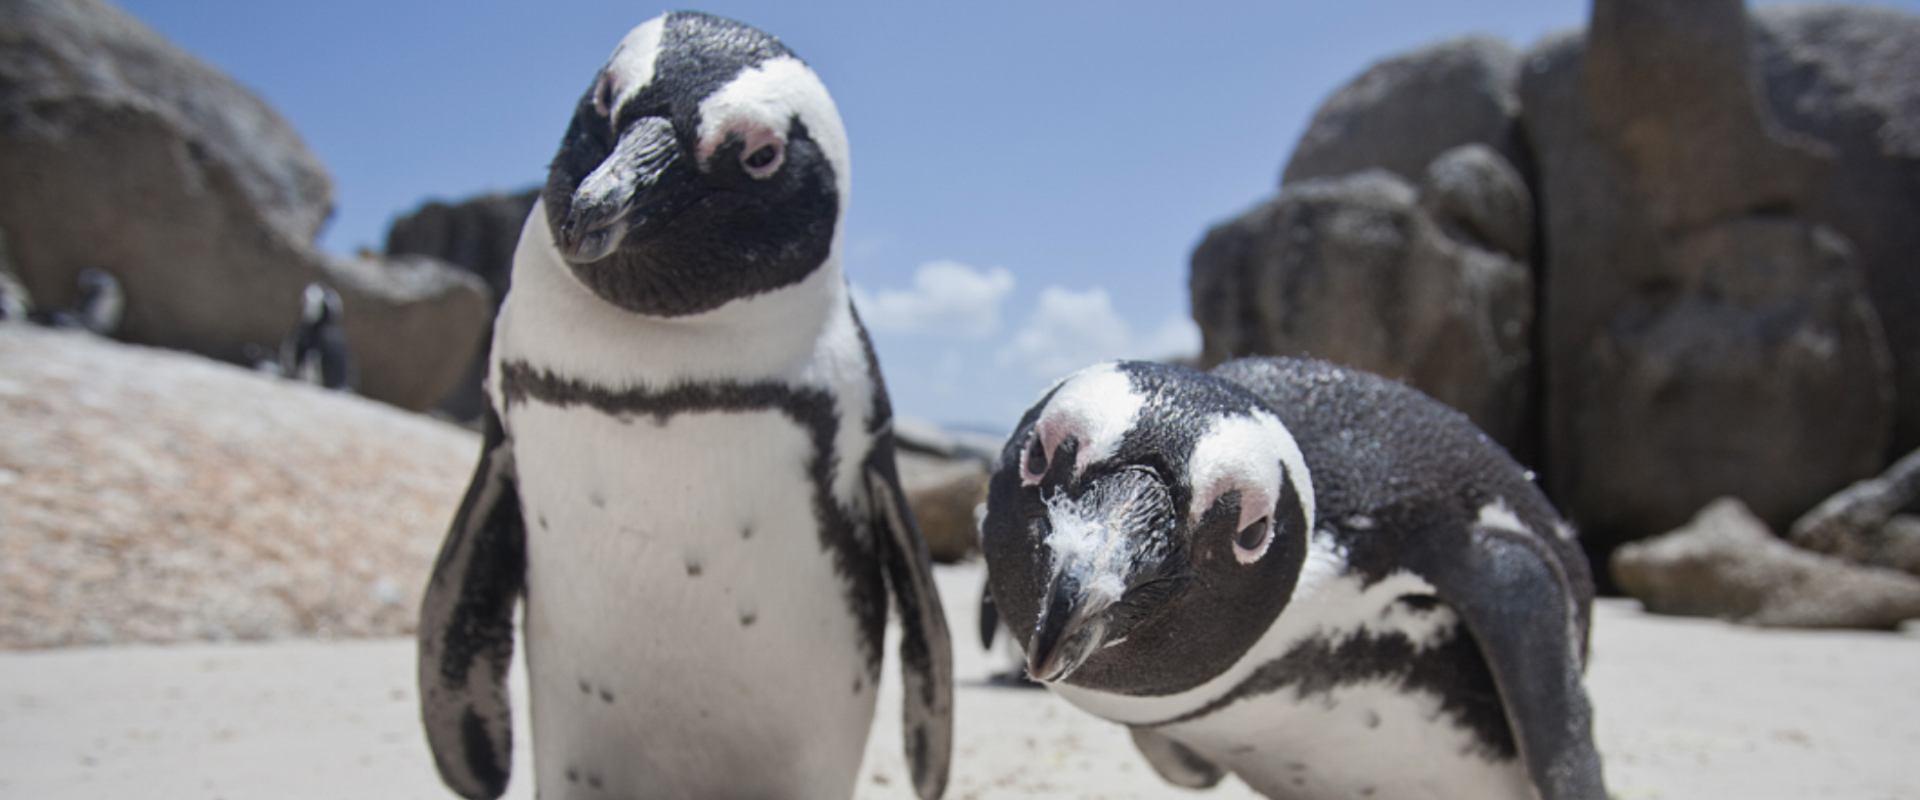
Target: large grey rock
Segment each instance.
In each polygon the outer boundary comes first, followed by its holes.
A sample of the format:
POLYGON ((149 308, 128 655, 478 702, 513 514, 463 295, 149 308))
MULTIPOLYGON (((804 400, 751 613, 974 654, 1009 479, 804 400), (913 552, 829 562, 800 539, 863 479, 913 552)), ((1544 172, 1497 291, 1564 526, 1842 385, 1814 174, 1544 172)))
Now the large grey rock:
POLYGON ((1427 167, 1423 176, 1422 206, 1451 238, 1503 254, 1523 264, 1529 260, 1532 248, 1534 216, 1531 191, 1512 163, 1486 144, 1470 143, 1441 152, 1427 167))
POLYGON ((220 179, 230 182, 268 226, 295 240, 312 241, 332 212, 332 186, 323 166, 286 122, 263 101, 210 66, 174 48, 161 36, 103 0, 9 0, 0 10, 0 122, 10 139, 30 135, 57 141, 84 131, 89 126, 136 118, 156 120, 177 138, 166 155, 205 168, 218 165, 220 179))
POLYGON ((1546 372, 1545 429, 1550 491, 1595 549, 1674 528, 1715 496, 1739 496, 1777 528, 1839 488, 1876 470, 1885 449, 1892 411, 1890 365, 1878 318, 1866 300, 1845 239, 1805 215, 1830 157, 1819 144, 1785 132, 1765 113, 1750 67, 1746 18, 1738 0, 1601 0, 1595 4, 1591 34, 1546 40, 1529 55, 1521 86, 1528 136, 1534 147, 1546 240, 1542 344, 1546 372))
POLYGON ((1708 505, 1684 527, 1659 537, 1626 545, 1613 552, 1613 577, 1623 590, 1642 601, 1649 611, 1668 614, 1717 617, 1761 626, 1828 628, 1893 628, 1905 619, 1920 618, 1920 578, 1893 570, 1855 565, 1840 559, 1797 549, 1775 537, 1769 528, 1738 500, 1724 497, 1708 505))
POLYGON ((478 420, 485 403, 481 386, 487 370, 493 318, 510 285, 513 257, 519 235, 538 196, 538 188, 512 194, 492 193, 456 203, 430 202, 395 221, 389 230, 386 245, 388 256, 421 255, 434 257, 466 269, 487 282, 495 298, 481 342, 458 387, 441 399, 438 409, 458 420, 478 420))
POLYGON ((928 421, 906 416, 896 416, 893 421, 902 487, 935 562, 956 563, 978 551, 978 527, 975 510, 985 502, 992 463, 997 458, 1000 445, 998 438, 943 428, 928 421))
POLYGON ((312 239, 330 211, 330 187, 318 162, 281 118, 255 96, 106 3, 95 0, 13 0, 0 5, 0 227, 8 231, 8 254, 27 288, 44 307, 70 306, 81 269, 98 268, 118 277, 127 297, 120 339, 189 350, 236 363, 246 360, 248 345, 272 347, 296 323, 301 290, 311 281, 331 282, 343 297, 348 335, 361 365, 361 392, 408 408, 426 408, 452 387, 469 361, 487 316, 488 294, 482 282, 442 264, 419 261, 392 266, 330 259, 313 248, 312 239))
POLYGON ((1282 355, 1320 358, 1402 380, 1466 413, 1480 427, 1525 460, 1533 296, 1532 275, 1521 259, 1531 221, 1526 190, 1517 173, 1489 148, 1472 146, 1442 153, 1421 188, 1382 170, 1289 184, 1275 199, 1209 232, 1192 256, 1191 289, 1194 317, 1203 331, 1203 365, 1247 355, 1282 355))
POLYGON ((1518 123, 1520 108, 1516 93, 1519 53, 1498 39, 1476 35, 1448 41, 1379 62, 1337 91, 1318 110, 1283 171, 1282 185, 1315 178, 1337 177, 1367 169, 1384 169, 1410 181, 1420 181, 1430 162, 1445 151, 1470 142, 1488 145, 1523 171, 1530 169, 1518 123))
POLYGON ((471 474, 480 437, 447 424, 376 402, 175 351, 126 345, 87 334, 0 323, 0 649, 120 643, 300 637, 401 636, 411 632, 432 561, 471 474))
POLYGON ((1845 234, 1854 244, 1867 291, 1886 330, 1894 366, 1897 410, 1892 452, 1897 454, 1920 448, 1920 268, 1920 160, 1920 18, 1889 9, 1832 5, 1774 5, 1754 10, 1756 49, 1770 106, 1784 127, 1818 138, 1838 157, 1811 197, 1810 214, 1845 234))
POLYGON ((1841 557, 1857 563, 1893 568, 1920 575, 1920 518, 1904 513, 1920 508, 1920 450, 1901 459, 1881 475, 1854 484, 1826 500, 1795 522, 1789 533, 1790 541, 1804 548, 1841 557))
MULTIPOLYGON (((365 257, 344 260, 322 257, 326 277, 343 297, 343 326, 358 368, 357 393, 412 410, 427 410, 458 387, 476 350, 485 348, 484 334, 491 322, 492 309, 491 293, 479 278, 435 259, 422 256, 365 257)), ((298 302, 291 309, 297 317, 298 302)))
POLYGON ((989 477, 989 466, 977 460, 944 458, 903 448, 898 454, 897 462, 903 491, 934 561, 941 563, 957 563, 978 550, 978 529, 975 517, 975 508, 985 502, 989 477))
POLYGON ((452 203, 433 201, 395 220, 389 229, 385 249, 388 255, 427 255, 459 266, 485 279, 497 299, 504 297, 511 284, 512 258, 522 229, 540 191, 536 188, 514 193, 491 193, 452 203))

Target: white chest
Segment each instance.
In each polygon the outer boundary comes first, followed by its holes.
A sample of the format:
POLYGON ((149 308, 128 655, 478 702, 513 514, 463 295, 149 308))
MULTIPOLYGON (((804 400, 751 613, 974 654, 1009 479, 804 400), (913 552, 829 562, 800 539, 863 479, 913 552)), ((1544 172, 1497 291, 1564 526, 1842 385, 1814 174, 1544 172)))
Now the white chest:
POLYGON ((1233 771, 1251 787, 1273 798, 1447 798, 1495 800, 1532 798, 1533 793, 1519 761, 1490 759, 1470 732, 1449 722, 1439 696, 1423 692, 1408 693, 1388 680, 1358 683, 1304 694, 1290 688, 1247 699, 1200 719, 1156 729, 1233 771))
POLYGON ((1471 646, 1457 614, 1445 605, 1405 602, 1403 598, 1431 598, 1435 588, 1412 573, 1399 572, 1371 585, 1338 570, 1326 536, 1318 537, 1288 608, 1236 664, 1212 680, 1177 696, 1131 697, 1060 684, 1054 690, 1085 710, 1118 722, 1147 725, 1236 773, 1253 788, 1275 798, 1449 798, 1497 800, 1532 798, 1533 792, 1519 760, 1498 758, 1444 706, 1442 695, 1397 670, 1396 658, 1444 657, 1442 650, 1471 646), (1366 642, 1389 642, 1378 650, 1366 642))
POLYGON ((810 431, 779 410, 680 413, 664 419, 620 416, 533 401, 509 408, 528 544, 526 627, 537 769, 543 789, 563 781, 595 781, 607 791, 669 796, 717 787, 812 785, 823 790, 850 781, 873 711, 874 683, 848 596, 856 588, 820 535, 821 490, 812 473, 818 449, 810 431))

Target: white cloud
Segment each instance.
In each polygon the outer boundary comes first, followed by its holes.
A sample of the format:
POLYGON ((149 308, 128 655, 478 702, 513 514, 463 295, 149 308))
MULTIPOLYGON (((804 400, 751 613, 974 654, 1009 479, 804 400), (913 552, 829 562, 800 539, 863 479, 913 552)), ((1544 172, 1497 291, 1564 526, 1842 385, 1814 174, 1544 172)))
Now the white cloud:
POLYGON ((1053 380, 1092 363, 1113 359, 1162 359, 1190 355, 1200 348, 1198 327, 1183 317, 1170 317, 1147 337, 1134 337, 1124 319, 1116 312, 1104 287, 1077 292, 1053 285, 1041 291, 1037 307, 1024 326, 998 354, 998 362, 1034 379, 1053 380))
POLYGON ((998 327, 999 307, 1015 286, 1015 279, 1007 269, 996 267, 982 271, 954 261, 933 261, 921 265, 915 272, 911 289, 882 289, 873 293, 858 285, 852 286, 853 297, 863 321, 874 330, 895 333, 914 333, 968 339, 980 339, 988 336, 998 327))

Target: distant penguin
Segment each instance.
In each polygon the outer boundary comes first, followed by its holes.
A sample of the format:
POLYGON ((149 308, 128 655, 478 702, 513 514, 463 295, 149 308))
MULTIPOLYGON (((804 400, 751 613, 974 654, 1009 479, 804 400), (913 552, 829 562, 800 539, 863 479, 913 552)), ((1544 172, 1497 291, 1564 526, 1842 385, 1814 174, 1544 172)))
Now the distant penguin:
POLYGON ((119 328, 124 314, 125 298, 121 284, 114 276, 102 270, 89 268, 81 271, 78 276, 79 296, 76 308, 82 327, 91 332, 103 336, 112 336, 119 328))
POLYGON ((31 297, 19 279, 13 272, 7 256, 7 247, 4 231, 0 231, 0 321, 28 321, 33 306, 31 297))
POLYGON ((357 368, 348 346, 346 334, 341 326, 342 303, 337 291, 322 283, 311 283, 303 291, 301 317, 295 328, 283 339, 280 352, 279 374, 332 390, 351 391, 357 386, 357 368))
POLYGON ((1605 799, 1583 678, 1592 578, 1574 536, 1524 470, 1458 413, 1397 382, 1315 361, 1267 358, 1233 361, 1210 372, 1139 362, 1102 365, 1074 374, 1049 391, 1010 437, 992 480, 983 537, 994 603, 1025 644, 1029 673, 1087 712, 1128 726, 1143 756, 1170 782, 1195 789, 1213 785, 1229 771, 1269 798, 1605 799))
POLYGON ((5 264, 0 264, 0 321, 27 322, 32 308, 30 295, 22 284, 3 268, 5 264))
POLYGON ((776 38, 731 20, 681 11, 650 20, 627 34, 581 98, 520 241, 492 343, 482 457, 431 576, 421 612, 419 678, 427 734, 444 782, 467 798, 497 797, 509 781, 511 727, 505 680, 515 642, 515 603, 523 601, 535 789, 540 798, 850 798, 855 788, 880 682, 890 590, 899 610, 907 761, 920 798, 938 798, 946 781, 951 731, 951 647, 926 547, 905 504, 896 469, 889 403, 871 346, 852 308, 840 260, 850 163, 842 121, 820 79, 776 38))
POLYGON ((76 279, 77 288, 76 301, 71 308, 47 309, 33 313, 41 324, 57 328, 85 330, 101 336, 112 336, 121 324, 125 304, 123 291, 118 280, 111 274, 99 269, 87 268, 80 271, 76 279))

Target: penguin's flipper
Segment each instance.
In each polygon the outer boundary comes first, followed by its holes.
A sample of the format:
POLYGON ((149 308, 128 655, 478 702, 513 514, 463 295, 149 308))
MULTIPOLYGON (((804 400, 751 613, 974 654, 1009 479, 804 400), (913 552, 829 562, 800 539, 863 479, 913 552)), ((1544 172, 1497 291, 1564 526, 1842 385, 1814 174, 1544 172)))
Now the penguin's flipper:
POLYGON ((991 650, 999 624, 999 617, 991 592, 991 585, 983 582, 979 613, 979 633, 983 649, 991 650))
POLYGON ((511 767, 511 717, 506 680, 514 647, 514 608, 524 585, 525 532, 516 485, 512 452, 499 419, 490 406, 486 410, 484 444, 476 471, 435 563, 424 597, 418 629, 418 678, 424 726, 442 780, 466 798, 495 798, 505 790, 511 767))
POLYGON ((1409 540, 1408 566, 1435 586, 1443 600, 1462 616, 1493 676, 1520 755, 1542 800, 1605 800, 1599 755, 1592 744, 1591 708, 1582 683, 1584 618, 1565 567, 1546 542, 1528 534, 1480 524, 1427 531, 1409 540))
POLYGON ((918 796, 924 800, 937 800, 943 793, 948 777, 952 735, 952 644, 931 570, 931 558, 900 488, 890 440, 878 444, 866 470, 867 488, 875 510, 876 542, 902 621, 900 652, 903 682, 904 732, 906 757, 918 796))
POLYGON ((1129 726, 1134 744, 1152 767, 1164 780, 1178 787, 1195 790, 1212 788, 1224 778, 1226 771, 1184 745, 1148 728, 1129 726))

